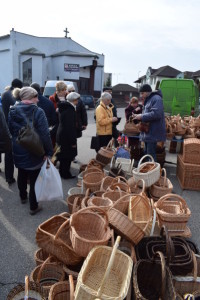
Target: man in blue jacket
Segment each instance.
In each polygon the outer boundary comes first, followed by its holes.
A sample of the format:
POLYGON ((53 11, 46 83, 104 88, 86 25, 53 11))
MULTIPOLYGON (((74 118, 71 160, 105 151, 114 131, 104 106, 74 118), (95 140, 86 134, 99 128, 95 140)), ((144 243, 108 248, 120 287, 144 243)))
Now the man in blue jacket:
POLYGON ((157 142, 164 141, 166 140, 166 135, 165 122, 163 102, 162 98, 162 94, 160 90, 152 92, 151 85, 145 84, 140 87, 139 93, 140 91, 140 96, 144 102, 144 108, 142 114, 134 115, 134 119, 139 120, 142 122, 148 123, 149 127, 148 132, 141 132, 140 136, 140 140, 145 142, 145 154, 150 154, 156 162, 156 150, 157 142))

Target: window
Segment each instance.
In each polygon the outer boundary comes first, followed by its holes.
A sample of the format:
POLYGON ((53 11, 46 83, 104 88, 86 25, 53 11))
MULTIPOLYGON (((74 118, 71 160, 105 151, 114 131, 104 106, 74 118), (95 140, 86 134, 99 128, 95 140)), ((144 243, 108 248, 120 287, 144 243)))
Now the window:
POLYGON ((23 80, 24 84, 29 84, 29 86, 32 82, 32 58, 28 59, 27 61, 23 62, 23 80))

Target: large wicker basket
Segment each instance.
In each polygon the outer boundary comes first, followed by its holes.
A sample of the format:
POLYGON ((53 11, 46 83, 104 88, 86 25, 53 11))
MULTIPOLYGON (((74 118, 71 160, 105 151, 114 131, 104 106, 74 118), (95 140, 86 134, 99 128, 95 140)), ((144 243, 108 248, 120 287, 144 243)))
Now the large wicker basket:
POLYGON ((155 162, 154 161, 153 157, 150 155, 144 155, 140 160, 137 168, 133 169, 132 173, 135 180, 136 181, 140 180, 138 179, 143 179, 145 182, 145 186, 148 187, 149 187, 157 181, 159 180, 160 176, 160 164, 155 162), (148 157, 152 160, 152 162, 148 162, 142 163, 143 160, 148 157), (143 172, 143 171, 145 168, 147 172, 143 172), (149 167, 150 165, 150 169, 149 167))
POLYGON ((117 240, 113 248, 104 246, 99 246, 92 249, 87 257, 79 274, 76 288, 75 293, 75 300, 93 300, 97 299, 108 300, 121 300, 125 298, 128 292, 131 276, 133 263, 131 258, 127 255, 121 251, 117 250, 119 239, 118 237, 117 240))
POLYGON ((36 231, 36 241, 38 246, 42 248, 52 255, 58 258, 62 262, 67 265, 75 265, 79 263, 83 258, 76 253, 75 253, 72 247, 70 236, 69 227, 70 227, 69 223, 69 219, 67 219, 61 216, 55 216, 40 224, 36 231))
POLYGON ((101 163, 101 164, 105 166, 106 165, 111 162, 111 160, 112 158, 115 153, 116 152, 112 149, 113 143, 113 139, 111 140, 110 141, 106 147, 101 147, 96 156, 96 160, 101 163))
POLYGON ((106 212, 100 208, 96 206, 92 206, 80 210, 72 215, 70 221, 70 236, 73 248, 76 253, 81 256, 86 257, 91 249, 96 246, 101 245, 107 245, 109 240, 112 236, 112 231, 109 226, 108 221, 108 217, 106 212), (97 214, 98 211, 101 215, 97 214))
POLYGON ((191 212, 187 205, 186 201, 180 196, 176 194, 167 194, 163 196, 155 203, 156 210, 158 217, 159 225, 161 228, 164 224, 166 226, 169 232, 173 231, 178 232, 183 232, 186 230, 186 226, 189 219, 191 215, 191 212))

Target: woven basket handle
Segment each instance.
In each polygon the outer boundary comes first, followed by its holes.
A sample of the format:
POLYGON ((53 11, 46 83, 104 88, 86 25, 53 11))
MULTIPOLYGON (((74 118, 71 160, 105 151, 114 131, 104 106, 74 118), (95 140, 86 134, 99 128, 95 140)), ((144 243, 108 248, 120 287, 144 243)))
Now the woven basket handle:
POLYGON ((161 204, 166 200, 171 197, 176 198, 176 200, 180 202, 181 204, 182 202, 183 208, 183 209, 187 209, 187 205, 185 200, 179 195, 178 194, 174 194, 170 193, 171 194, 167 194, 161 197, 157 202, 157 205, 158 209, 160 204, 161 204))
POLYGON ((97 298, 100 298, 102 294, 104 285, 110 273, 111 268, 113 264, 115 256, 117 249, 119 246, 119 245, 121 238, 122 237, 118 236, 113 247, 112 251, 108 264, 107 268, 101 283, 97 293, 97 298))
POLYGON ((161 299, 165 299, 164 294, 165 296, 166 284, 166 272, 165 259, 163 253, 159 251, 158 251, 154 254, 153 259, 154 262, 157 255, 158 257, 159 255, 161 262, 161 266, 162 280, 161 295, 161 299))
POLYGON ((168 189, 168 185, 166 173, 166 169, 164 168, 161 169, 161 174, 164 173, 164 177, 163 175, 164 179, 164 182, 163 187, 166 187, 166 183, 167 183, 167 187, 168 189))
POLYGON ((41 276, 44 269, 47 263, 50 262, 51 258, 50 254, 49 257, 41 264, 37 277, 37 283, 40 283, 41 276))
POLYGON ((70 293, 70 300, 74 300, 74 285, 73 276, 71 275, 69 275, 69 279, 70 293))
POLYGON ((174 260, 175 251, 173 242, 170 236, 169 235, 167 228, 164 224, 161 229, 160 234, 163 238, 164 237, 164 233, 165 233, 166 241, 166 252, 167 260, 167 264, 169 267, 169 263, 174 260))
POLYGON ((112 149, 113 144, 114 140, 113 137, 109 142, 106 147, 107 151, 109 149, 112 149))
POLYGON ((138 183, 141 182, 142 182, 142 189, 141 193, 145 193, 145 181, 143 179, 139 179, 136 183, 136 187, 139 187, 138 183))
POLYGON ((29 290, 29 278, 27 274, 25 277, 25 294, 24 298, 25 300, 29 298, 29 294, 28 296, 29 290))
POLYGON ((99 207, 97 206, 91 206, 81 209, 77 212, 72 215, 70 219, 70 225, 73 226, 73 222, 74 216, 78 216, 80 214, 84 213, 88 211, 95 211, 93 212, 99 211, 101 213, 101 217, 105 219, 105 231, 107 230, 109 223, 108 216, 106 212, 107 211, 105 211, 99 207))
MULTIPOLYGON (((60 234, 66 226, 67 225, 69 224, 69 219, 66 219, 65 223, 64 221, 63 223, 59 228, 54 238, 55 240, 58 239, 60 234)), ((62 242, 61 240, 60 242, 62 242)))
POLYGON ((152 162, 154 162, 154 160, 152 156, 148 154, 147 154, 143 156, 139 161, 137 169, 136 169, 138 173, 140 171, 140 167, 143 160, 147 157, 151 158, 152 162))
POLYGON ((75 197, 72 208, 72 213, 76 212, 78 209, 78 205, 79 197, 75 197))

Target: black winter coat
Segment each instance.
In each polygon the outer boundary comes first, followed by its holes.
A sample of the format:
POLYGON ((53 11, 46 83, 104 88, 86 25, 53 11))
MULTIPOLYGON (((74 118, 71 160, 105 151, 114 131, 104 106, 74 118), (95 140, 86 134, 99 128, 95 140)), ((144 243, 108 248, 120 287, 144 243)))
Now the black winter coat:
POLYGON ((5 118, 4 114, 1 108, 0 109, 0 153, 4 153, 12 151, 11 150, 12 144, 11 139, 11 135, 8 128, 5 118))
POLYGON ((79 98, 78 103, 76 107, 76 122, 77 134, 77 138, 81 137, 82 135, 83 127, 81 126, 87 126, 88 124, 87 112, 84 104, 82 100, 80 99, 79 98))
POLYGON ((2 108, 7 122, 8 120, 8 115, 9 111, 11 105, 12 106, 15 104, 16 100, 13 96, 12 93, 13 88, 10 88, 10 89, 2 94, 2 108))
POLYGON ((49 126, 54 126, 57 122, 57 117, 54 106, 52 102, 52 101, 45 97, 40 93, 38 93, 38 99, 39 101, 37 105, 44 110, 45 114, 46 115, 49 126))
POLYGON ((61 146, 61 153, 59 153, 59 157, 71 160, 75 159, 74 158, 77 154, 77 146, 76 125, 76 112, 74 107, 70 103, 66 101, 61 101, 63 102, 58 103, 59 117, 59 123, 57 132, 56 139, 57 144, 61 146), (72 147, 72 146, 76 145, 76 148, 72 147))

